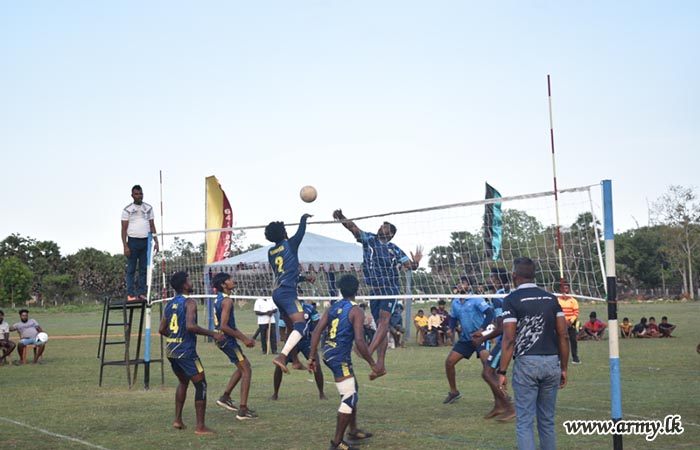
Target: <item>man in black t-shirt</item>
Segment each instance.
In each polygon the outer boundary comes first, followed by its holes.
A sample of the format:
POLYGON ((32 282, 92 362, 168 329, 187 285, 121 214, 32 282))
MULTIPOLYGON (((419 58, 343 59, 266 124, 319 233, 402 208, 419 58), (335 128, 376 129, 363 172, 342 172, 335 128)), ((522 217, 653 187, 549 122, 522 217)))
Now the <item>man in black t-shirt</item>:
POLYGON ((514 358, 514 365, 512 383, 515 396, 516 422, 516 433, 519 449, 535 449, 534 420, 536 414, 538 427, 540 446, 541 450, 556 450, 556 438, 554 421, 557 391, 567 385, 567 367, 569 352, 568 326, 557 297, 537 287, 535 283, 535 264, 530 258, 522 257, 515 260, 512 279, 516 289, 504 298, 503 311, 504 337, 502 343, 502 357, 498 371, 500 386, 506 387, 506 372, 511 359, 514 358))

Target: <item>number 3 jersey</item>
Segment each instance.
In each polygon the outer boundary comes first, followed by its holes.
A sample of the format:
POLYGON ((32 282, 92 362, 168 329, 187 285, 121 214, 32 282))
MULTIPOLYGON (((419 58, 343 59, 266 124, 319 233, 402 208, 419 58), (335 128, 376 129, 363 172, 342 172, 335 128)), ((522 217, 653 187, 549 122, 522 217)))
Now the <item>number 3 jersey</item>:
MULTIPOLYGON (((187 299, 184 295, 180 294, 172 299, 167 305, 165 312, 169 333, 166 339, 167 351, 167 357, 176 359, 185 358, 197 358, 196 347, 196 337, 195 333, 186 331, 186 310, 185 306, 187 299)), ((195 324, 197 321, 197 315, 195 309, 195 324)))

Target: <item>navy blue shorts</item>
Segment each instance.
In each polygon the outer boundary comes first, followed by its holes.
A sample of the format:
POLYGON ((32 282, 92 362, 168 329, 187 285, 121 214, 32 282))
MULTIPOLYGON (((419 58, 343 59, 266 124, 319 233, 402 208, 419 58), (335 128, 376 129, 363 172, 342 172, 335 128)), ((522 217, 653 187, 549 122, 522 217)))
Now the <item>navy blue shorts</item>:
POLYGON ((234 364, 236 364, 245 360, 245 356, 242 351, 241 347, 235 339, 228 337, 221 343, 216 343, 217 347, 225 354, 229 357, 230 361, 234 364))
POLYGON ((185 374, 189 378, 193 377, 200 373, 204 373, 204 369, 200 360, 198 356, 192 358, 167 358, 170 362, 172 369, 175 373, 180 372, 185 374))
POLYGON ((295 289, 285 287, 281 287, 274 290, 272 296, 274 302, 283 316, 291 317, 292 314, 300 312, 303 313, 303 309, 301 304, 297 298, 297 294, 295 289))
POLYGON ((476 352, 478 357, 478 355, 482 350, 486 350, 486 346, 482 344, 482 345, 477 348, 472 341, 461 338, 454 346, 451 350, 462 355, 464 358, 469 359, 474 352, 476 352))
POLYGON ((342 352, 332 348, 324 348, 323 355, 324 364, 331 370, 335 379, 341 378, 345 378, 354 374, 351 358, 351 352, 344 351, 342 352))
MULTIPOLYGON (((375 322, 378 322, 381 311, 387 311, 391 314, 393 314, 397 301, 396 299, 384 299, 380 300, 370 300, 370 309, 375 322)), ((392 295, 400 295, 399 287, 381 287, 379 288, 372 288, 370 294, 379 296, 392 295)))

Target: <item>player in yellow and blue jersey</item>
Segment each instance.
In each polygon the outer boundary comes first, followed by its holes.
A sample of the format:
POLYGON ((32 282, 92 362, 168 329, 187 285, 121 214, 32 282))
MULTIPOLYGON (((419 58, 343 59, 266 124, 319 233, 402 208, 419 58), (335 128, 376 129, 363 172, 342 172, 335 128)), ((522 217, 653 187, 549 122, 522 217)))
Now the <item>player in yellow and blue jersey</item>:
POLYGON ((196 350, 196 335, 213 337, 218 344, 224 340, 224 336, 220 333, 212 331, 199 327, 197 323, 197 308, 195 300, 186 296, 191 292, 192 285, 186 272, 177 272, 171 276, 170 283, 177 294, 167 304, 159 328, 159 333, 166 338, 167 356, 173 370, 179 381, 175 397, 175 420, 172 426, 177 429, 184 429, 185 425, 182 419, 182 412, 186 398, 190 380, 195 385, 195 403, 196 419, 195 434, 214 434, 214 431, 206 427, 205 422, 206 400, 206 380, 204 370, 196 350))
POLYGON ((236 327, 233 301, 229 296, 236 285, 228 273, 219 273, 214 276, 212 284, 216 288, 217 298, 214 303, 215 319, 215 328, 221 331, 225 336, 225 341, 216 344, 218 348, 229 357, 230 361, 237 366, 223 394, 217 401, 217 405, 232 411, 237 411, 237 420, 255 419, 259 416, 247 406, 247 402, 251 383, 252 371, 250 363, 243 353, 237 339, 241 340, 248 348, 254 347, 255 341, 244 334, 236 327), (240 404, 237 408, 229 396, 239 381, 241 382, 240 404))
POLYGON ((289 373, 287 366, 287 357, 302 338, 305 325, 303 310, 297 296, 297 285, 300 280, 300 275, 298 255, 298 250, 305 233, 307 219, 313 216, 304 213, 301 218, 297 232, 289 239, 283 222, 270 222, 265 229, 265 238, 274 244, 268 252, 268 260, 272 268, 275 279, 272 297, 280 312, 282 317, 290 331, 282 351, 272 362, 285 373, 289 373))
POLYGON ((366 432, 357 428, 356 420, 358 395, 357 390, 357 381, 354 374, 351 357, 354 342, 358 352, 369 364, 375 377, 381 369, 374 361, 364 341, 364 313, 354 301, 359 285, 357 278, 351 275, 344 275, 337 284, 341 292, 343 299, 335 303, 324 313, 312 335, 311 348, 309 359, 309 371, 316 370, 317 363, 316 358, 318 345, 323 331, 327 331, 327 337, 323 349, 323 359, 325 364, 333 373, 336 385, 341 397, 341 402, 338 411, 335 435, 329 446, 331 450, 340 449, 347 450, 358 449, 342 440, 349 425, 348 439, 356 441, 371 437, 372 433, 366 432))

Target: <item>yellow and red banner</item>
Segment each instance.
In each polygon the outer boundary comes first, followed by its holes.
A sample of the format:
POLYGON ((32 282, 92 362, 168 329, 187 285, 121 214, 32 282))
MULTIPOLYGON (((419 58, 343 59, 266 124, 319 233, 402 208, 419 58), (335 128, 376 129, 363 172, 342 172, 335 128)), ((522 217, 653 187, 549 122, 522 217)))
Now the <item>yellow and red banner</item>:
MULTIPOLYGON (((215 176, 206 177, 206 230, 225 228, 231 228, 233 223, 231 207, 227 197, 215 176)), ((232 231, 223 231, 209 232, 206 233, 206 248, 207 264, 219 261, 228 257, 231 249, 232 239, 232 231)))

